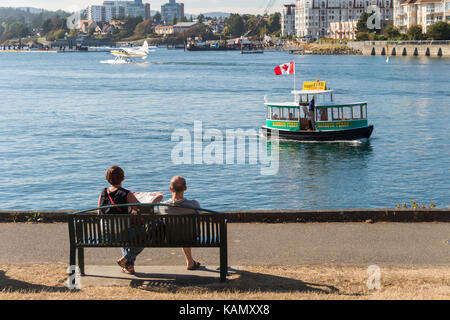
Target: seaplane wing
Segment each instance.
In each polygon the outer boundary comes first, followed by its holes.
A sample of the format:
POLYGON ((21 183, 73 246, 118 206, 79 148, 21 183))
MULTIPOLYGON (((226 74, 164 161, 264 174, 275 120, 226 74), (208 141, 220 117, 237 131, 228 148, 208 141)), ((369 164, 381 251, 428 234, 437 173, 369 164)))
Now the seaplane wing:
POLYGON ((113 50, 112 49, 111 54, 117 58, 141 58, 144 60, 148 57, 149 51, 149 46, 146 40, 141 48, 121 48, 117 50, 113 50))

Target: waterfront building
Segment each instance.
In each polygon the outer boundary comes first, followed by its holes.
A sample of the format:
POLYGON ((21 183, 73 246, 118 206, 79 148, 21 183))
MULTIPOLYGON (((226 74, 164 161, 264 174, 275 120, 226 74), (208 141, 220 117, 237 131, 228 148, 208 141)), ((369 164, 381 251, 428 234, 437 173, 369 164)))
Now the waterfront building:
POLYGON ((192 28, 201 24, 202 23, 194 22, 180 22, 175 25, 163 26, 156 26, 155 29, 155 33, 162 35, 169 35, 178 33, 182 33, 192 28))
POLYGON ((161 35, 172 35, 174 32, 174 26, 170 25, 171 26, 156 26, 154 29, 155 33, 161 35))
POLYGON ((429 26, 434 23, 440 21, 446 21, 450 22, 450 0, 394 0, 394 26, 398 28, 402 32, 406 32, 411 26, 416 24, 422 26, 423 33, 426 33, 429 26))
POLYGON ((332 22, 331 21, 330 26, 328 30, 329 37, 336 40, 355 40, 356 38, 357 30, 357 25, 358 21, 354 20, 354 21, 332 22))
POLYGON ((282 13, 281 18, 281 31, 283 36, 291 36, 296 35, 295 24, 295 4, 291 4, 287 5, 283 5, 282 13))
POLYGON ((386 25, 386 21, 393 21, 393 0, 296 0, 295 25, 296 32, 298 37, 307 38, 317 38, 329 36, 330 23, 337 22, 347 22, 358 21, 362 13, 375 5, 379 11, 380 25, 386 25))
POLYGON ((98 26, 96 22, 92 20, 79 20, 78 22, 77 29, 84 33, 88 33, 90 29, 92 29, 97 30, 98 26))
POLYGON ((88 19, 97 22, 108 22, 114 19, 120 19, 128 17, 136 17, 141 16, 145 20, 150 20, 150 3, 143 4, 142 0, 135 0, 133 1, 104 1, 103 5, 90 5, 87 10, 88 19))
POLYGON ((174 28, 174 33, 182 33, 192 28, 201 24, 202 23, 196 22, 180 22, 173 26, 174 28))
POLYGON ((161 6, 161 18, 163 23, 166 24, 172 22, 175 18, 179 21, 180 19, 184 17, 184 3, 176 3, 176 0, 169 0, 169 3, 167 3, 161 6))

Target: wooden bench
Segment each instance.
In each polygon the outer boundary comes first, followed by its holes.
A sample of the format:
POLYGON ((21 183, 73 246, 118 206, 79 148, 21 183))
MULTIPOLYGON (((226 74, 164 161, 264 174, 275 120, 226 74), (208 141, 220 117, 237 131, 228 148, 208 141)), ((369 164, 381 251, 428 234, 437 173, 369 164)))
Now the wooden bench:
POLYGON ((78 264, 81 275, 85 275, 84 248, 120 248, 124 247, 131 248, 135 247, 142 248, 220 248, 220 282, 226 281, 228 265, 227 256, 227 223, 225 214, 210 214, 154 215, 102 215, 82 213, 76 213, 68 216, 68 222, 70 242, 70 266, 76 266, 76 250, 78 250, 78 264))

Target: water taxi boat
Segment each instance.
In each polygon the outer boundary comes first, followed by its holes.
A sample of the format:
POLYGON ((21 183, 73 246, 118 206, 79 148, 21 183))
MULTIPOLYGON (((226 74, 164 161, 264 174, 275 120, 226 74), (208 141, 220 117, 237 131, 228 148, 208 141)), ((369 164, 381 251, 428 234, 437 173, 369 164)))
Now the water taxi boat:
POLYGON ((374 127, 368 124, 367 111, 367 102, 343 103, 337 103, 335 100, 335 95, 334 91, 327 88, 326 82, 318 80, 314 82, 304 82, 302 90, 293 90, 291 93, 295 96, 294 101, 290 102, 264 102, 267 110, 266 117, 266 125, 262 127, 263 133, 266 137, 270 137, 274 132, 278 132, 280 139, 287 139, 303 141, 348 141, 369 139, 373 131, 374 127))

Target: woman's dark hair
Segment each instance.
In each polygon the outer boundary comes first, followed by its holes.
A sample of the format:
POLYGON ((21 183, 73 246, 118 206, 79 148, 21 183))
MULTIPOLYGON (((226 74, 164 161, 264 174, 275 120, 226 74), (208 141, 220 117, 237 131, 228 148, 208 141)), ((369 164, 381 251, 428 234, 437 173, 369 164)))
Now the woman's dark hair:
POLYGON ((114 166, 107 170, 106 175, 106 179, 111 185, 115 186, 120 185, 125 178, 125 175, 124 170, 117 166, 114 166))

